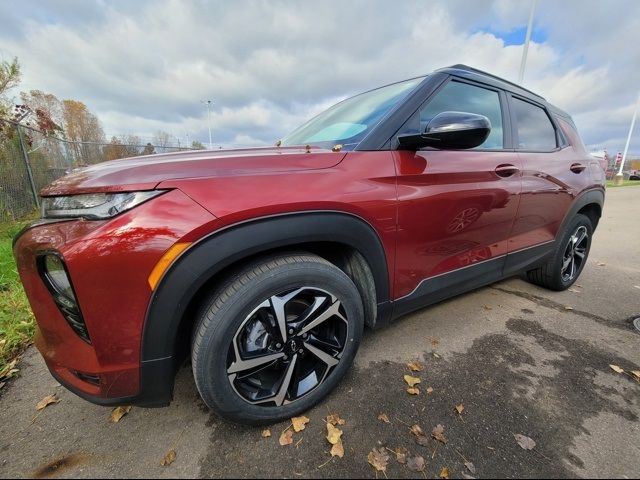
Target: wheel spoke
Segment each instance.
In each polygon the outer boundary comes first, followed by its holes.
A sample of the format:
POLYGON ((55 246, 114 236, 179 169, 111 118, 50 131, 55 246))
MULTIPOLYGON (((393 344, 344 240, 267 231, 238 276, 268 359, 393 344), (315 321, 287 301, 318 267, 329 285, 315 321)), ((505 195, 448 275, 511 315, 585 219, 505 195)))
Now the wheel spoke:
POLYGON ((571 261, 571 267, 569 279, 573 279, 575 274, 576 268, 575 262, 575 258, 572 254, 571 261))
POLYGON ((286 354, 282 352, 261 356, 245 360, 237 357, 236 361, 231 364, 227 371, 229 375, 240 372, 252 369, 281 358, 286 354))
POLYGON ((271 305, 275 315, 283 342, 286 342, 288 337, 287 334, 287 329, 285 307, 288 302, 306 288, 302 287, 284 296, 277 296, 275 295, 270 298, 271 305))
POLYGON ((347 321, 342 315, 339 311, 341 305, 340 301, 336 300, 331 306, 303 328, 300 332, 300 334, 303 334, 314 328, 333 316, 337 316, 346 323, 347 321))
POLYGON ((570 255, 568 257, 564 259, 562 267, 562 272, 564 273, 570 265, 574 256, 570 255))
POLYGON ((277 406, 281 406, 284 403, 286 395, 290 385, 293 374, 298 356, 294 355, 288 367, 281 385, 276 396, 272 399, 266 400, 268 401, 273 400, 277 406))
POLYGON ((581 234, 580 235, 575 242, 576 247, 577 246, 580 245, 587 236, 587 232, 583 230, 581 230, 581 234))
POLYGON ((573 252, 581 259, 584 259, 586 254, 586 251, 583 249, 577 249, 573 252))
POLYGON ((325 352, 307 342, 304 343, 304 344, 308 351, 325 363, 326 363, 329 368, 333 367, 339 363, 339 359, 337 359, 325 352))

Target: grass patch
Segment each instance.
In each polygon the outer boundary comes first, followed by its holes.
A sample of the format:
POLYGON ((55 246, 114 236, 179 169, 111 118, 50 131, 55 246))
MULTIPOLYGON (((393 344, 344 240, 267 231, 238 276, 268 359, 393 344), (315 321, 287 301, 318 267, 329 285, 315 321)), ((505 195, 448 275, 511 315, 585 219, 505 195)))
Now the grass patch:
POLYGON ((624 180, 622 185, 614 185, 613 180, 607 180, 607 188, 613 188, 621 186, 640 186, 640 181, 636 180, 624 180))
POLYGON ((12 238, 30 219, 22 221, 6 222, 0 223, 0 383, 10 370, 10 364, 24 349, 31 341, 34 331, 34 318, 19 278, 12 252, 12 238))

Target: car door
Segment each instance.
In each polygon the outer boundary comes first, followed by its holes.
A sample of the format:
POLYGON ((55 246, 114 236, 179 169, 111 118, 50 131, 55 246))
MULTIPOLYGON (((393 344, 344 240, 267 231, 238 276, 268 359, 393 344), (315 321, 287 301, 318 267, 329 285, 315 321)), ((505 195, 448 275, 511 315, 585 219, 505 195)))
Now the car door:
POLYGON ((514 122, 514 138, 522 166, 522 180, 523 184, 519 210, 511 236, 510 247, 509 270, 514 268, 513 264, 518 252, 522 252, 523 259, 531 260, 532 255, 544 255, 550 250, 559 228, 576 195, 591 182, 586 156, 570 146, 565 136, 553 120, 545 106, 532 100, 510 95, 510 108, 514 122))
POLYGON ((428 296, 432 299, 443 298, 468 289, 500 279, 508 245, 508 240, 516 215, 521 187, 520 158, 510 147, 511 135, 504 91, 485 85, 451 78, 400 128, 400 133, 423 131, 430 119, 443 111, 459 111, 480 114, 489 118, 492 128, 487 140, 477 148, 466 150, 439 150, 428 148, 416 151, 398 150, 393 152, 397 173, 398 207, 398 227, 395 284, 395 298, 428 296))

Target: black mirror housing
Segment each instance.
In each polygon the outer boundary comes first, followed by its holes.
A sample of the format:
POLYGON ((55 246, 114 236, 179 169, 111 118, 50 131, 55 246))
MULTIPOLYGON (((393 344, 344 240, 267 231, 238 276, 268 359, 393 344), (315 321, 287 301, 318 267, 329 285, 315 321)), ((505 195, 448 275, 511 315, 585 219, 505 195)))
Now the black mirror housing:
POLYGON ((465 112, 445 111, 433 117, 422 134, 411 134, 398 136, 398 141, 401 149, 415 150, 426 147, 432 147, 440 149, 467 149, 474 148, 484 143, 491 131, 491 124, 487 116, 465 112))

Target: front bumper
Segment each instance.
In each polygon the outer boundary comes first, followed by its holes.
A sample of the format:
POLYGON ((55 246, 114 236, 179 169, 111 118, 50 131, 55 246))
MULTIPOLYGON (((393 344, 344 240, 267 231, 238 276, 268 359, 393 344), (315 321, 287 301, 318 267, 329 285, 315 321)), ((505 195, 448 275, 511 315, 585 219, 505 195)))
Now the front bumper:
POLYGON ((148 406, 167 405, 171 399, 175 362, 173 358, 155 359, 141 362, 140 349, 145 316, 152 294, 147 278, 164 253, 178 241, 193 241, 193 234, 216 218, 179 190, 174 190, 107 221, 76 220, 53 222, 37 222, 20 233, 14 241, 14 254, 22 282, 37 322, 35 342, 53 376, 68 389, 91 402, 104 405, 133 404, 148 406), (39 273, 36 260, 41 253, 55 251, 63 258, 72 281, 78 303, 91 338, 91 344, 80 338, 64 318, 39 273))

